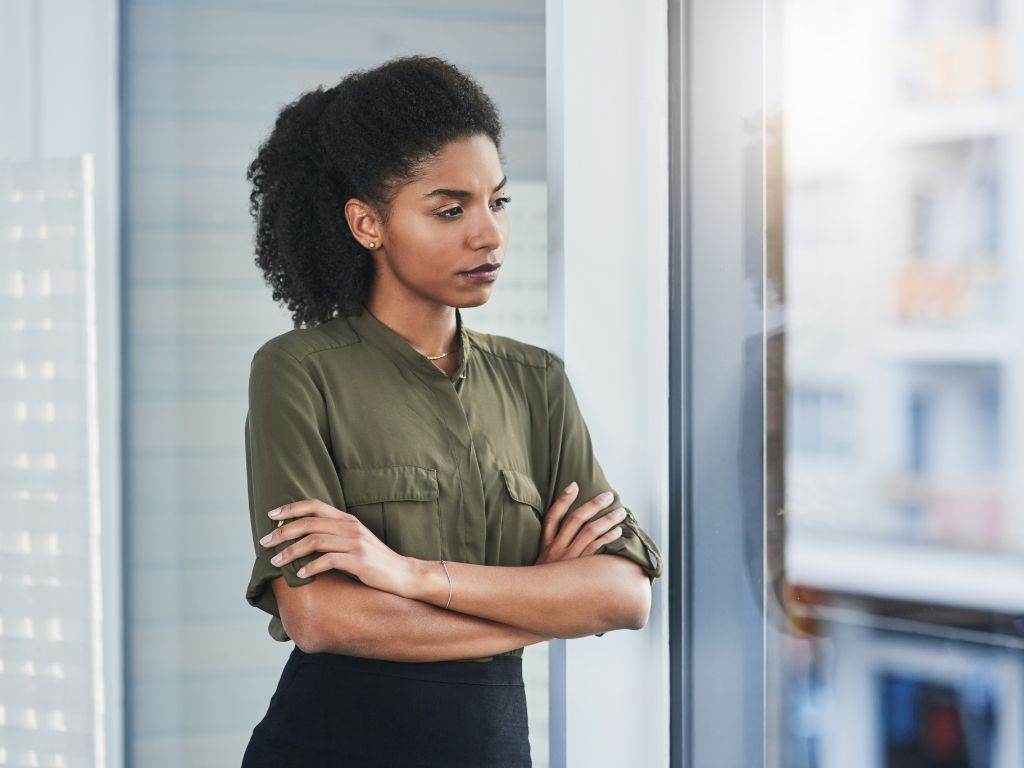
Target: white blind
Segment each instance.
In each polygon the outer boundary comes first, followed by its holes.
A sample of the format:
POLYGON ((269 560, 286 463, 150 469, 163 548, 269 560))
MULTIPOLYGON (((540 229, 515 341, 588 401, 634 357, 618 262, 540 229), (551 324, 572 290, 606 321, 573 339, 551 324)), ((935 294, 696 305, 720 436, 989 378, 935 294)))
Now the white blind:
POLYGON ((62 766, 104 764, 103 687, 99 553, 98 430, 94 272, 93 163, 87 156, 0 164, 0 464, 0 675, 0 765, 62 766))

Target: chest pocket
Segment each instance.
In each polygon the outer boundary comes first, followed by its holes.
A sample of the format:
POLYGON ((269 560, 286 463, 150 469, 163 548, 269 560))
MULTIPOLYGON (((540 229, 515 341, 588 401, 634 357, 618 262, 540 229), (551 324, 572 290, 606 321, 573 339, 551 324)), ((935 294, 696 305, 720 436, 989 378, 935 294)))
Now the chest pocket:
POLYGON ((543 501, 530 475, 515 470, 501 469, 504 488, 502 503, 501 536, 499 551, 499 565, 517 566, 533 564, 538 555, 544 514, 543 501))
POLYGON ((423 559, 438 559, 443 557, 437 475, 437 470, 413 466, 389 466, 375 468, 341 469, 340 478, 346 502, 346 511, 355 516, 388 547, 401 555, 423 559))

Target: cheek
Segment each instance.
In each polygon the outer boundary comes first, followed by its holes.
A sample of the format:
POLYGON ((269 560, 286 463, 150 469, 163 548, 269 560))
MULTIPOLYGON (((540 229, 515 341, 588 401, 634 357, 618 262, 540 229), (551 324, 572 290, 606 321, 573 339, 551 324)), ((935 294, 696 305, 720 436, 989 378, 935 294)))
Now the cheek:
POLYGON ((392 238, 396 254, 392 259, 394 269, 405 276, 415 278, 417 282, 426 283, 448 279, 457 264, 457 241, 451 231, 442 226, 432 226, 428 224, 405 227, 398 238, 392 238))

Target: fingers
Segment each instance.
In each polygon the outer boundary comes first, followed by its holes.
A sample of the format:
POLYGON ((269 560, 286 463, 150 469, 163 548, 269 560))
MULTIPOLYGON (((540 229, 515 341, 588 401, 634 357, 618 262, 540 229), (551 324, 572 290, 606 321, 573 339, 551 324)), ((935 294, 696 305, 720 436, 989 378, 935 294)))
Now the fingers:
MULTIPOLYGON (((346 562, 347 553, 332 552, 323 555, 300 568, 296 573, 303 578, 311 577, 322 572, 335 569, 342 570, 346 562)), ((350 574, 356 578, 356 580, 361 581, 356 575, 350 574)))
POLYGON ((541 541, 543 546, 549 545, 554 539, 559 529, 562 518, 578 495, 579 487, 574 480, 562 491, 544 516, 541 541))
POLYGON ((310 524, 307 519, 300 519, 289 523, 285 524, 283 520, 278 522, 278 528, 264 536, 260 541, 261 545, 268 548, 275 546, 283 541, 287 541, 301 537, 307 533, 311 532, 310 524))
POLYGON ((322 552, 328 554, 346 554, 352 546, 352 540, 348 537, 327 533, 312 533, 287 546, 270 560, 273 565, 280 567, 292 561, 314 552, 322 552))
MULTIPOLYGON (((334 510, 344 517, 328 517, 314 516, 298 517, 289 522, 282 519, 278 521, 278 527, 259 540, 261 545, 268 548, 273 547, 283 542, 303 537, 316 532, 333 533, 338 533, 338 526, 339 522, 344 526, 358 525, 358 519, 352 515, 334 510)), ((295 512, 289 512, 292 516, 295 512)), ((285 505, 289 507, 294 505, 285 505)))
POLYGON ((589 521, 614 499, 614 493, 607 491, 586 502, 564 517, 562 524, 554 542, 561 545, 563 549, 569 550, 583 525, 589 521))
POLYGON ((314 516, 326 518, 341 519, 352 516, 318 499, 313 498, 285 504, 267 513, 270 518, 277 520, 279 528, 282 520, 303 516, 314 516))
POLYGON ((605 544, 615 540, 621 536, 623 530, 620 525, 616 525, 602 535, 595 539, 583 549, 581 556, 591 555, 596 553, 599 548, 605 544))
POLYGON ((626 510, 622 507, 618 507, 613 510, 594 519, 582 527, 567 551, 570 556, 580 556, 593 553, 597 548, 621 534, 621 529, 618 525, 626 518, 626 510), (606 537, 609 533, 613 534, 611 539, 606 537), (594 546, 596 540, 601 541, 594 546))

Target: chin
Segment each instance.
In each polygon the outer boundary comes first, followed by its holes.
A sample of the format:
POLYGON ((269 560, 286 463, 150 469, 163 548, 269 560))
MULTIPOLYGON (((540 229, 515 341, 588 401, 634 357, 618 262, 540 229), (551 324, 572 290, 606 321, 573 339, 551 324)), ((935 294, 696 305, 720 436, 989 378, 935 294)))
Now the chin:
POLYGON ((477 300, 469 301, 464 303, 460 305, 460 308, 469 308, 481 306, 487 303, 490 298, 490 292, 477 300))
POLYGON ((449 306, 461 308, 471 308, 481 306, 487 303, 491 297, 491 287, 487 287, 483 290, 475 291, 470 295, 464 295, 457 297, 452 297, 452 300, 448 302, 449 306))

